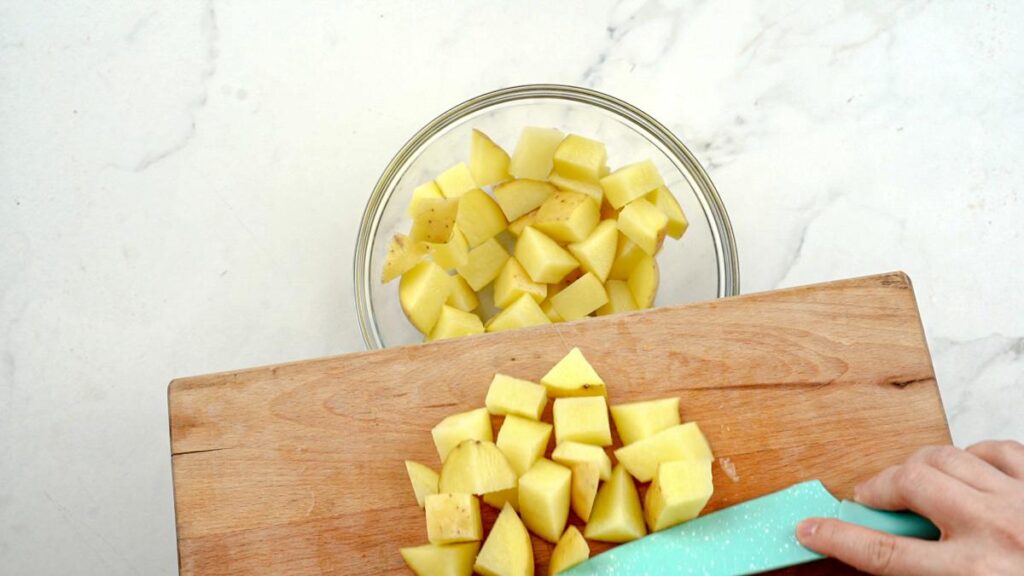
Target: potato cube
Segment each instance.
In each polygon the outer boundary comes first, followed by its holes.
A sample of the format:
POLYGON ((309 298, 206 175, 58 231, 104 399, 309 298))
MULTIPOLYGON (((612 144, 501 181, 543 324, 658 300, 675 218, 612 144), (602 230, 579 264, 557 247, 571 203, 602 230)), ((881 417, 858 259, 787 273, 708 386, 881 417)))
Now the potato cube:
POLYGON ((438 482, 439 476, 437 472, 422 464, 409 460, 405 460, 405 466, 419 507, 423 508, 426 496, 438 493, 438 482))
POLYGON ((608 302, 607 294, 600 280, 592 273, 588 272, 575 282, 551 298, 552 306, 564 320, 569 321, 582 318, 595 311, 608 302))
POLYGON ((480 186, 489 186, 509 179, 508 171, 510 158, 506 152, 481 131, 474 129, 472 135, 469 167, 473 180, 480 186))
POLYGON ((532 542, 529 534, 516 512, 510 505, 506 505, 500 513, 477 556, 473 569, 484 576, 534 576, 534 560, 532 542))
POLYGON ((456 225, 453 229, 450 237, 448 241, 443 243, 424 242, 424 246, 434 261, 436 263, 446 270, 454 269, 465 264, 468 259, 469 246, 468 242, 456 225))
POLYGON ((466 312, 444 304, 440 315, 427 340, 432 341, 475 335, 484 333, 484 327, 480 318, 471 312, 466 312))
POLYGON ((425 244, 413 241, 403 234, 395 234, 390 241, 382 271, 381 282, 385 284, 400 276, 418 264, 425 256, 427 252, 425 244))
POLYGON ((496 239, 492 238, 482 244, 470 250, 466 264, 456 268, 459 275, 463 277, 474 291, 479 291, 497 277, 505 263, 509 259, 509 255, 496 239))
POLYGON ((556 462, 571 467, 581 464, 594 464, 598 469, 600 479, 606 481, 610 479, 612 467, 610 458, 603 448, 599 446, 571 441, 566 441, 557 444, 552 454, 552 459, 556 462))
POLYGON ((451 292, 446 302, 447 305, 469 313, 479 307, 479 301, 476 294, 462 276, 456 274, 452 277, 452 285, 451 292))
POLYGON ((666 215, 668 219, 668 224, 666 228, 666 234, 671 237, 677 239, 681 238, 688 227, 688 221, 678 201, 672 193, 666 187, 662 186, 647 195, 647 199, 666 215))
POLYGON ((607 153, 603 143, 574 134, 571 134, 564 138, 554 152, 553 161, 553 168, 558 174, 567 178, 585 182, 598 183, 601 177, 602 168, 606 166, 607 153))
MULTIPOLYGON (((670 461, 681 460, 713 460, 713 453, 695 421, 662 430, 651 436, 615 450, 615 455, 619 463, 623 466, 639 481, 648 483, 653 477, 659 464, 670 461)), ((558 423, 555 421, 556 435, 558 423)))
POLYGON ((611 406, 610 411, 620 438, 625 446, 653 435, 663 430, 680 424, 679 397, 663 398, 665 399, 636 402, 611 406))
POLYGON ((628 204, 621 210, 617 223, 618 228, 624 235, 635 243, 648 255, 656 254, 662 242, 668 222, 668 217, 654 205, 641 197, 628 204))
POLYGON ((537 210, 534 210, 510 222, 507 229, 509 233, 518 238, 527 226, 531 226, 536 219, 537 210))
POLYGON ((443 493, 426 496, 425 505, 428 539, 433 544, 446 544, 482 540, 483 533, 478 500, 471 494, 458 494, 443 493))
POLYGON ((479 189, 474 189, 463 194, 459 201, 456 222, 469 243, 470 247, 476 247, 495 236, 507 227, 507 221, 498 204, 485 192, 479 189))
POLYGON ((579 349, 575 347, 541 378, 541 384, 547 388, 549 398, 576 396, 607 396, 605 383, 586 359, 579 349))
POLYGON ((515 257, 527 272, 532 280, 539 283, 554 283, 559 281, 580 265, 572 255, 553 240, 530 225, 523 229, 515 248, 515 257))
POLYGON ((608 297, 608 302, 596 311, 596 316, 601 316, 623 312, 628 312, 638 310, 637 306, 627 282, 620 280, 607 280, 605 287, 608 297))
POLYGON ((646 529, 639 496, 633 480, 621 464, 614 468, 611 478, 600 487, 584 532, 586 539, 615 543, 623 543, 643 537, 646 533, 646 529))
POLYGON ((604 396, 591 396, 587 397, 556 398, 553 407, 553 418, 555 429, 556 442, 573 441, 601 446, 607 446, 612 444, 606 400, 604 396))
POLYGON ((585 522, 589 520, 600 481, 600 471, 598 465, 592 462, 584 462, 572 466, 571 508, 578 517, 585 522))
POLYGON ((455 199, 439 198, 422 198, 419 203, 419 211, 413 219, 413 224, 409 235, 412 240, 439 243, 449 242, 459 208, 459 201, 455 199))
POLYGON ((485 405, 490 413, 496 415, 515 415, 534 420, 539 420, 547 403, 547 393, 545 388, 539 384, 498 373, 493 378, 486 396, 485 405))
POLYGON ((440 472, 438 488, 440 493, 459 493, 480 495, 509 489, 517 485, 517 475, 502 452, 491 441, 469 439, 462 442, 453 449, 445 460, 440 472))
POLYGON ((469 439, 493 441, 493 433, 490 416, 485 407, 451 415, 445 418, 432 429, 431 433, 441 461, 445 461, 450 451, 462 442, 469 439))
POLYGON ((659 465, 653 481, 645 496, 645 516, 648 528, 652 532, 662 530, 697 517, 714 492, 710 459, 698 461, 679 461, 665 462, 659 465))
POLYGON ((440 315, 443 306, 451 291, 451 280, 447 273, 438 265, 429 261, 424 261, 402 275, 399 287, 399 297, 402 308, 409 320, 421 333, 429 334, 440 315))
POLYGON ((504 309, 521 296, 527 294, 534 298, 538 303, 544 300, 547 294, 547 285, 533 281, 517 260, 513 257, 508 259, 494 283, 494 303, 504 309))
POLYGON ((549 563, 548 576, 554 576, 588 559, 590 554, 589 546, 583 536, 575 526, 569 526, 565 531, 552 551, 549 563))
POLYGON ((602 282, 606 281, 614 263, 619 234, 615 220, 604 220, 597 225, 587 238, 579 242, 569 244, 567 248, 570 252, 579 262, 581 267, 584 271, 592 273, 602 282))
POLYGON ((517 475, 522 476, 542 456, 548 444, 552 429, 551 424, 512 415, 505 418, 498 435, 496 444, 503 453, 517 475))
POLYGON ((636 199, 644 196, 659 187, 665 184, 654 163, 650 160, 646 160, 623 167, 602 178, 601 182, 605 195, 612 207, 619 209, 636 199))
POLYGON ((480 547, 480 542, 467 542, 458 544, 440 545, 431 544, 414 547, 404 547, 399 550, 403 559, 416 576, 471 576, 476 555, 480 547))
POLYGON ((518 486, 500 491, 487 493, 482 496, 484 503, 498 510, 502 510, 507 502, 514 510, 519 511, 518 498, 518 486))
POLYGON ((600 184, 588 182, 579 181, 564 177, 556 173, 552 173, 549 178, 549 182, 554 185, 560 190, 580 193, 588 196, 594 199, 600 205, 603 201, 603 190, 600 184))
POLYGON ((586 238, 598 224, 599 218, 599 205, 590 197, 579 193, 558 191, 542 204, 539 209, 533 227, 557 241, 564 242, 579 242, 586 238))
POLYGON ((500 184, 494 188, 494 197, 508 220, 512 221, 538 208, 547 200, 558 191, 553 185, 541 180, 517 179, 500 184))
POLYGON ((547 316, 552 323, 559 322, 563 322, 564 320, 555 310, 549 298, 541 302, 541 309, 547 316))
POLYGON ((563 138, 563 134, 556 129, 532 127, 525 127, 521 134, 510 161, 509 172, 514 178, 527 178, 537 180, 545 180, 552 170, 554 153, 563 138))
POLYGON ((657 263, 653 256, 644 255, 633 269, 627 282, 638 308, 645 309, 653 306, 659 284, 659 272, 657 263))
POLYGON ((583 276, 584 271, 578 268, 571 271, 559 281, 555 283, 548 284, 548 291, 547 300, 550 300, 554 296, 559 293, 581 277, 583 276))
POLYGON ((475 182, 469 169, 465 163, 459 163, 444 171, 436 178, 436 182, 442 193, 447 198, 456 199, 468 192, 478 188, 478 184, 475 182))
POLYGON ((419 186, 414 189, 412 195, 407 211, 408 215, 413 219, 421 211, 422 205, 421 201, 424 199, 441 199, 444 197, 440 189, 434 181, 430 181, 419 186))
POLYGON ((623 235, 619 234, 614 262, 608 276, 609 279, 623 280, 627 280, 636 266, 646 254, 639 246, 623 235))
POLYGON ((539 459, 533 465, 519 480, 519 501, 522 520, 530 531, 549 542, 557 542, 565 527, 570 507, 571 471, 567 468, 546 459, 539 459))
POLYGON ((486 332, 497 332, 546 324, 550 324, 550 321, 532 296, 525 294, 514 301, 512 305, 498 313, 485 326, 486 332))

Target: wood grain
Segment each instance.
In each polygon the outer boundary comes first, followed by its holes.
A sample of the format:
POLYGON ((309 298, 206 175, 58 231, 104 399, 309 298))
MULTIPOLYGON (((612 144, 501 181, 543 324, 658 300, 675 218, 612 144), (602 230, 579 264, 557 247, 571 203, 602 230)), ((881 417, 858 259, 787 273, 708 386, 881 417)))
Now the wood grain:
MULTIPOLYGON (((535 381, 573 346, 579 346, 608 383, 611 403, 679 395, 683 419, 699 421, 718 457, 728 458, 736 468, 735 480, 715 465, 715 492, 709 511, 818 477, 837 497, 850 497, 853 485, 925 445, 951 441, 910 281, 904 274, 895 273, 546 327, 176 380, 168 388, 180 572, 184 574, 406 574, 397 548, 426 542, 425 524, 406 478, 403 459, 440 466, 428 430, 449 413, 481 406, 492 375, 499 371, 535 381)), ((810 574, 837 571, 837 564, 819 563, 791 571, 810 574)), ((546 562, 551 546, 534 538, 539 567, 546 562)), ((485 525, 495 516, 487 506, 485 525)))

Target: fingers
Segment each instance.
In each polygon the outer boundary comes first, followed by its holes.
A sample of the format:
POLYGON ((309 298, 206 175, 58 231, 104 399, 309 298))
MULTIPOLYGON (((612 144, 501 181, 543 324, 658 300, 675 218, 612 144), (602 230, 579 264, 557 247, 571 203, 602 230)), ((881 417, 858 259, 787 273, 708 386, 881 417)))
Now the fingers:
POLYGON ((966 520, 966 514, 970 507, 977 504, 980 494, 977 490, 930 466, 919 462, 910 462, 897 466, 891 467, 856 487, 856 500, 864 505, 885 510, 911 510, 929 518, 943 529, 951 524, 966 520))
POLYGON ((1008 479, 1002 471, 975 455, 951 446, 931 446, 919 450, 908 459, 906 463, 918 463, 930 466, 970 486, 982 491, 993 492, 1005 487, 1008 479))
POLYGON ((967 451, 995 467, 1008 476, 1020 480, 1024 480, 1024 445, 1014 441, 985 441, 969 447, 967 451))
POLYGON ((940 548, 937 543, 909 538, 898 537, 833 519, 815 518, 803 521, 797 528, 797 537, 801 544, 821 554, 835 558, 860 570, 877 575, 888 575, 893 574, 906 575, 947 573, 953 567, 945 548, 940 548))

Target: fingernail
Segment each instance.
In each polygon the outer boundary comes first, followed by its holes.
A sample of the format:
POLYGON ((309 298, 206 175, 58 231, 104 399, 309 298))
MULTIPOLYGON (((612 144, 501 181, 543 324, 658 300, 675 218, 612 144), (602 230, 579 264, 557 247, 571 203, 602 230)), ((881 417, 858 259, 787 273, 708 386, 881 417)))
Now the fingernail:
POLYGON ((809 519, 801 522, 797 528, 797 535, 798 539, 802 540, 813 537, 817 530, 819 525, 819 522, 813 519, 809 519))

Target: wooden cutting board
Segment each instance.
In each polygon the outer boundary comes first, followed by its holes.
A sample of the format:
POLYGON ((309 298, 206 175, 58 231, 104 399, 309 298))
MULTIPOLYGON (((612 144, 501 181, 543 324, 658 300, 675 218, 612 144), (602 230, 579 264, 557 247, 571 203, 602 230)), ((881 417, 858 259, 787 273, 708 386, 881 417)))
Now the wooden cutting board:
MULTIPOLYGON (((495 371, 536 381, 573 346, 579 346, 608 384, 611 404, 680 395, 683 420, 699 422, 719 459, 714 468, 716 490, 707 511, 765 494, 805 479, 818 478, 838 497, 850 497, 855 483, 905 458, 919 446, 951 442, 911 284, 903 273, 888 274, 526 330, 175 380, 168 390, 180 573, 185 574, 405 574, 398 547, 426 543, 425 524, 405 474, 405 458, 440 466, 429 432, 444 416, 480 406, 495 371)), ((802 573, 834 572, 838 566, 824 562, 792 570, 802 573)), ((551 547, 534 537, 539 575, 551 547)), ((485 528, 495 513, 485 506, 485 528)))

